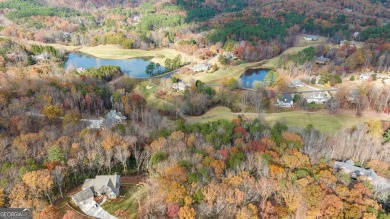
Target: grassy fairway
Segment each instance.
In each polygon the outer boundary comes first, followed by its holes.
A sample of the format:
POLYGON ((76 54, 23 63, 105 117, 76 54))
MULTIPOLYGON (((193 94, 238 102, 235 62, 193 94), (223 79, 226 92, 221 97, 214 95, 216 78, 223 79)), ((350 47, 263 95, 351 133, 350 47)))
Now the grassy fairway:
POLYGON ((146 188, 138 186, 134 185, 128 185, 130 186, 121 187, 120 197, 114 200, 107 200, 101 207, 112 215, 116 216, 118 218, 128 218, 133 219, 137 218, 138 211, 139 207, 138 197, 142 198, 146 188))
POLYGON ((165 48, 147 51, 138 49, 122 49, 115 45, 101 45, 93 47, 82 47, 79 51, 99 58, 112 59, 127 59, 139 57, 153 57, 151 61, 163 65, 165 64, 165 59, 170 57, 171 59, 180 54, 183 62, 196 62, 200 61, 200 59, 188 55, 179 51, 173 49, 165 48), (165 58, 158 58, 157 55, 164 55, 165 58))
POLYGON ((135 90, 138 94, 142 96, 146 99, 148 106, 159 109, 163 110, 170 109, 173 107, 172 103, 169 102, 165 100, 157 98, 154 94, 154 93, 157 89, 158 85, 157 85, 152 82, 148 81, 144 81, 144 82, 139 83, 135 89, 135 90))
POLYGON ((357 117, 353 115, 349 114, 343 114, 331 115, 327 113, 319 112, 312 112, 292 111, 294 112, 274 113, 270 114, 266 114, 266 121, 272 124, 276 123, 278 121, 282 121, 286 122, 286 124, 290 126, 294 126, 303 128, 310 124, 311 124, 317 129, 324 132, 329 133, 334 133, 341 129, 353 127, 353 126, 358 124, 369 120, 371 118, 363 117, 357 117))
MULTIPOLYGON (((292 126, 303 128, 310 124, 311 124, 317 129, 326 133, 334 133, 339 130, 345 128, 349 128, 360 123, 367 121, 374 118, 364 117, 357 117, 353 115, 349 114, 343 114, 331 115, 325 112, 314 112, 292 111, 293 112, 270 113, 264 114, 266 121, 271 125, 272 125, 279 121, 285 122, 287 125, 292 126)), ((238 117, 241 113, 232 113, 230 109, 226 107, 218 106, 199 116, 187 117, 187 121, 191 123, 197 123, 195 122, 204 123, 214 121, 222 119, 231 120, 238 117)), ((247 118, 254 119, 258 117, 258 114, 254 113, 244 113, 244 117, 247 118)))
POLYGON ((223 70, 219 70, 213 73, 203 73, 205 72, 194 74, 188 75, 180 73, 175 74, 175 76, 185 80, 189 78, 192 78, 196 80, 200 80, 203 82, 213 84, 219 84, 220 80, 224 78, 234 78, 238 79, 244 72, 247 67, 259 66, 259 62, 255 62, 257 63, 248 63, 236 66, 228 66, 227 69, 223 70))
POLYGON ((188 117, 186 118, 188 122, 193 123, 197 123, 197 122, 201 123, 205 123, 219 120, 224 119, 229 121, 235 118, 237 118, 237 115, 231 112, 231 111, 229 108, 221 106, 218 106, 211 109, 204 114, 200 116, 194 116, 188 117))

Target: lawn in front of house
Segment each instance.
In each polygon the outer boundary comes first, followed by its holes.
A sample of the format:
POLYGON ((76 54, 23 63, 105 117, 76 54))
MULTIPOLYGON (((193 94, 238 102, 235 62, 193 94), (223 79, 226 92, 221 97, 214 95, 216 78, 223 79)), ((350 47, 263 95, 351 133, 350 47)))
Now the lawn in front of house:
POLYGON ((111 200, 107 200, 101 207, 106 211, 112 215, 118 218, 128 218, 133 219, 137 218, 139 207, 140 200, 145 196, 146 188, 142 186, 134 184, 126 184, 120 187, 120 195, 117 199, 111 200))

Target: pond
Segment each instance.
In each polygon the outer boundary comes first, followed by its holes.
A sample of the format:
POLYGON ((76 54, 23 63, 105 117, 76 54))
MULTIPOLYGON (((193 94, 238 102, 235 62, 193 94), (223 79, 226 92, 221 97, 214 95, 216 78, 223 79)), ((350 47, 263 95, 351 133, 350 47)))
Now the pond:
POLYGON ((243 85, 243 88, 253 88, 253 82, 256 81, 264 81, 264 79, 269 71, 271 71, 268 69, 249 69, 245 71, 240 77, 241 80, 243 85))
MULTIPOLYGON (((104 66, 108 65, 119 66, 124 73, 130 77, 139 78, 146 78, 151 76, 145 72, 146 68, 151 62, 149 58, 137 58, 117 60, 115 59, 107 59, 97 58, 93 56, 81 53, 69 53, 68 58, 65 64, 65 69, 70 67, 77 68, 82 68, 86 69, 94 67, 104 66)), ((165 72, 166 70, 164 67, 160 66, 158 70, 155 71, 156 74, 165 72)))

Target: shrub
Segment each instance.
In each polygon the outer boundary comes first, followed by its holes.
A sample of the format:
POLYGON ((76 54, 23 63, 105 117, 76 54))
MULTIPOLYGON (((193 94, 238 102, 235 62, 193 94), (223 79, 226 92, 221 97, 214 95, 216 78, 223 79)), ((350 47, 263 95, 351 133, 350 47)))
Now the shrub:
POLYGON ((355 79, 355 76, 351 76, 349 80, 352 81, 356 80, 355 79))
POLYGON ((228 167, 231 169, 235 167, 235 166, 239 164, 243 161, 244 161, 245 157, 245 154, 241 152, 235 152, 237 153, 232 153, 228 162, 228 167))
POLYGON ((205 198, 205 197, 200 189, 198 189, 193 195, 193 197, 194 201, 199 203, 200 202, 205 198))
POLYGON ((200 180, 197 174, 195 173, 190 173, 187 178, 187 182, 190 184, 199 182, 200 180))
POLYGON ((168 204, 167 209, 167 216, 173 218, 177 217, 178 213, 180 209, 180 206, 178 204, 172 203, 173 204, 168 204))
POLYGON ((155 165, 161 162, 162 161, 166 160, 169 156, 169 154, 165 152, 159 152, 155 153, 151 158, 151 161, 152 165, 155 165))

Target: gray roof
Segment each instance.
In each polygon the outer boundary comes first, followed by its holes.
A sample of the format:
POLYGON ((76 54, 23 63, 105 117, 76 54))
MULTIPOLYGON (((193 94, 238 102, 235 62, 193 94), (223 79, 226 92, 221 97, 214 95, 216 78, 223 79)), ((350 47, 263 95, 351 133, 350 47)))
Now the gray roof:
POLYGON ((103 125, 106 127, 110 128, 114 126, 119 122, 120 123, 127 118, 121 114, 123 113, 119 112, 116 112, 116 110, 111 110, 106 116, 103 122, 103 125))
POLYGON ((98 175, 94 178, 96 179, 86 179, 82 187, 84 189, 92 187, 95 192, 101 193, 110 192, 108 191, 103 191, 108 188, 107 187, 111 189, 114 193, 116 193, 118 189, 116 185, 119 184, 120 176, 116 174, 114 175, 98 175))
POLYGON ((80 202, 94 197, 94 193, 92 189, 92 188, 89 187, 89 188, 84 189, 81 191, 73 195, 72 194, 72 198, 77 202, 80 202))
POLYGON ((330 59, 323 56, 319 57, 316 57, 316 61, 319 62, 326 62, 330 61, 330 59))
POLYGON ((335 161, 334 168, 337 169, 343 168, 347 171, 351 173, 354 173, 358 175, 364 175, 373 179, 376 179, 377 175, 374 170, 370 169, 367 169, 355 166, 353 161, 351 160, 349 160, 345 162, 341 162, 335 161))
POLYGON ((279 98, 279 102, 280 101, 284 103, 289 103, 293 102, 293 99, 291 95, 289 94, 281 94, 283 95, 279 98))

